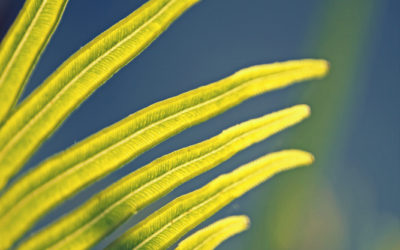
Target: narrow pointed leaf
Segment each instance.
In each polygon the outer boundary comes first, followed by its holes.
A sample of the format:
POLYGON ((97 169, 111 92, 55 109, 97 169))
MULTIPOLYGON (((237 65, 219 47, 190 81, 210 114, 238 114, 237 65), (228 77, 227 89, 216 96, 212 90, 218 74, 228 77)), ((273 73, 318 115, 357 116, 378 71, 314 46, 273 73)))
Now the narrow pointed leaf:
POLYGON ((264 92, 289 85, 294 82, 324 75, 327 70, 327 62, 322 60, 299 60, 251 67, 240 71, 227 78, 214 83, 152 105, 107 128, 46 161, 11 186, 0 199, 0 225, 9 225, 10 221, 6 223, 5 220, 25 216, 23 223, 11 223, 20 230, 13 232, 16 236, 20 234, 42 215, 51 208, 70 197, 84 187, 112 171, 120 167, 140 154, 182 130, 206 120, 234 106, 251 97, 264 92), (35 211, 29 211, 28 215, 24 213, 18 214, 24 208, 35 208, 35 211), (26 206, 35 200, 41 200, 40 206, 26 206))
MULTIPOLYGON (((325 60, 299 60, 251 67, 240 71, 227 78, 214 83, 152 105, 107 128, 46 161, 15 183, 0 198, 0 225, 9 225, 3 220, 8 220, 12 217, 19 217, 16 211, 20 211, 24 207, 35 208, 36 212, 30 210, 29 215, 20 213, 27 218, 21 223, 11 223, 23 231, 45 212, 52 207, 70 197, 84 187, 112 171, 120 167, 140 154, 182 130, 206 120, 234 106, 251 97, 264 92, 289 85, 294 82, 324 75, 328 66, 325 60), (35 200, 39 200, 38 197, 47 197, 37 206, 25 206, 35 200)), ((15 231, 15 235, 19 235, 22 231, 15 231)))
POLYGON ((42 52, 46 46, 57 26, 64 10, 68 0, 27 0, 12 26, 1 43, 0 48, 0 125, 4 120, 17 101, 28 79, 42 52))
POLYGON ((176 249, 177 250, 213 250, 224 241, 229 238, 243 231, 248 229, 250 222, 248 216, 231 216, 220 220, 196 232, 180 242, 176 249))
MULTIPOLYGON (((299 122, 309 115, 309 107, 305 105, 298 105, 293 107, 242 123, 224 131, 220 134, 210 139, 174 152, 158 159, 125 177, 91 199, 78 209, 42 231, 22 244, 22 248, 31 249, 80 249, 89 248, 111 232, 139 210, 171 191, 181 184, 216 166, 241 150, 287 127, 299 122)), ((9 229, 18 226, 18 221, 29 223, 31 215, 36 213, 35 207, 43 205, 53 198, 46 193, 44 196, 33 197, 29 203, 25 203, 20 210, 16 206, 2 223, 5 227, 5 235, 9 229)))
POLYGON ((57 183, 64 183, 68 181, 71 185, 64 185, 62 189, 54 189, 51 197, 62 200, 69 196, 84 186, 118 168, 147 150, 183 130, 213 117, 253 96, 288 85, 297 81, 323 76, 326 72, 328 67, 327 62, 322 60, 301 60, 255 66, 240 71, 227 78, 157 103, 139 111, 134 114, 88 138, 59 154, 47 160, 12 185, 0 199, 0 218, 19 201, 29 194, 34 195, 48 189, 57 183))
POLYGON ((312 155, 303 151, 293 150, 287 150, 280 152, 269 154, 241 167, 230 173, 221 176, 211 182, 200 189, 180 197, 176 199, 154 213, 125 233, 110 245, 108 249, 163 249, 170 246, 186 233, 218 211, 233 200, 272 176, 277 173, 286 170, 299 166, 310 164, 313 160, 312 155))
POLYGON ((142 51, 157 37, 181 14, 199 0, 151 0, 136 11, 107 30, 77 52, 64 63, 37 89, 21 104, 0 129, 0 181, 0 189, 6 184, 10 177, 14 175, 37 149, 41 144, 66 118, 76 108, 94 91, 122 67, 135 57, 142 51))

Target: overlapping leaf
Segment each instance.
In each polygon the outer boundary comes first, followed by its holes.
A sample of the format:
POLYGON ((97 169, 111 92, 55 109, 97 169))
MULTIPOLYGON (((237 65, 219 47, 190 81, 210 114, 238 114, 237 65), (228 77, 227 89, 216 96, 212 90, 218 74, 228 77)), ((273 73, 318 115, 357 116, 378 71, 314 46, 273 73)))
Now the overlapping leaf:
POLYGON ((312 154, 297 150, 285 150, 262 157, 237 169, 230 173, 221 176, 215 179, 200 189, 180 197, 174 200, 145 219, 126 232, 109 246, 109 249, 164 249, 171 245, 186 233, 218 211, 233 200, 272 176, 277 173, 286 170, 299 166, 310 164, 313 160, 312 154))
POLYGON ((151 0, 127 17, 116 24, 96 38, 77 52, 64 63, 37 89, 21 104, 0 129, 0 181, 0 189, 6 184, 10 177, 14 175, 37 149, 42 142, 63 122, 68 115, 82 103, 94 90, 100 86, 117 71, 140 53, 180 15, 188 8, 199 0, 151 0))
POLYGON ((324 75, 327 70, 327 62, 322 60, 298 60, 251 67, 240 71, 225 79, 152 105, 75 145, 66 151, 47 160, 13 185, 0 199, 0 224, 15 228, 15 230, 5 230, 10 235, 10 239, 18 236, 28 228, 41 216, 50 209, 95 180, 120 167, 141 153, 182 130, 206 120, 226 110, 255 95, 288 85, 294 82, 324 75))
POLYGON ((1 43, 0 48, 0 125, 4 120, 17 101, 32 71, 42 52, 46 46, 58 24, 68 0, 27 0, 17 18, 1 43))
POLYGON ((248 229, 250 222, 248 216, 231 216, 220 220, 196 232, 180 242, 176 249, 177 250, 213 250, 224 241, 229 238, 247 229, 248 229))
MULTIPOLYGON (((83 249, 92 246, 138 211, 150 203, 158 199, 179 185, 216 166, 241 150, 287 127, 299 122, 309 115, 309 107, 305 105, 299 105, 242 123, 224 131, 220 134, 208 140, 174 152, 163 157, 132 173, 92 198, 80 208, 44 230, 23 244, 21 248, 32 249, 83 249)), ((24 208, 13 213, 17 218, 8 219, 9 223, 14 223, 20 221, 30 221, 26 217, 31 215, 35 206, 45 202, 46 196, 37 198, 31 203, 25 204, 24 208), (21 216, 24 212, 27 216, 21 216)), ((10 225, 5 228, 14 227, 10 225)), ((3 220, 4 225, 8 224, 3 220)))

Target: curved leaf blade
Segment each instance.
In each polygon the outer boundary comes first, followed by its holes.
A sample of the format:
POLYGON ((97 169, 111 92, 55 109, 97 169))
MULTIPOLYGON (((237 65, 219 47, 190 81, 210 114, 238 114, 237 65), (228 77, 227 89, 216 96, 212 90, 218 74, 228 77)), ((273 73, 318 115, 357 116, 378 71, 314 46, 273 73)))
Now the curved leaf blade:
POLYGON ((91 183, 128 162, 144 152, 170 137, 192 126, 207 120, 227 110, 256 95, 292 84, 297 81, 323 76, 328 71, 328 63, 323 60, 312 60, 308 59, 255 66, 240 71, 224 79, 152 105, 135 113, 115 124, 91 136, 63 152, 48 159, 12 185, 0 198, 0 218, 26 196, 34 196, 52 188, 53 192, 48 196, 56 198, 60 202, 79 190, 84 186, 91 183), (71 184, 56 189, 54 185, 67 182, 71 184))
POLYGON ((142 221, 126 232, 109 246, 108 249, 161 249, 166 248, 171 245, 186 233, 218 211, 233 200, 277 173, 286 170, 299 166, 311 164, 313 160, 313 156, 307 152, 296 150, 285 150, 262 157, 237 169, 230 173, 220 176, 203 187, 190 193, 177 198, 142 221))
POLYGON ((113 26, 82 48, 65 62, 38 88, 20 105, 0 130, 0 178, 0 190, 11 177, 16 174, 22 166, 37 149, 55 130, 67 117, 76 108, 96 89, 100 86, 121 68, 139 54, 173 22, 181 14, 199 0, 151 0, 130 15, 113 26))
MULTIPOLYGON (((121 166, 157 144, 187 128, 213 117, 251 97, 268 91, 286 86, 298 81, 323 76, 329 67, 325 60, 313 60, 309 59, 255 66, 240 71, 227 78, 214 83, 152 105, 107 128, 46 161, 15 183, 0 198, 0 225, 10 225, 6 220, 19 218, 17 211, 21 211, 28 203, 30 203, 42 196, 40 206, 28 206, 37 212, 29 211, 29 216, 21 212, 20 216, 25 216, 26 220, 20 223, 10 223, 23 231, 48 210, 71 196, 82 188, 121 166)), ((15 231, 15 235, 19 235, 22 231, 15 231)), ((9 234, 9 230, 4 230, 9 234)))
MULTIPOLYGON (((301 121, 309 115, 309 107, 305 105, 298 105, 259 118, 248 121, 232 127, 212 138, 194 145, 175 151, 156 160, 127 176, 93 197, 81 207, 45 229, 22 244, 20 248, 31 249, 83 249, 91 247, 141 209, 170 192, 179 185, 207 171, 228 159, 238 152, 284 129, 301 121)), ((21 221, 30 222, 28 217, 35 213, 35 207, 43 204, 51 196, 47 195, 42 197, 35 197, 32 203, 25 203, 22 210, 14 211, 19 218, 12 218, 11 213, 7 216, 9 223, 17 224, 21 221), (20 216, 24 214, 28 216, 20 216)), ((8 225, 3 220, 2 224, 9 230, 14 225, 8 225)))
POLYGON ((176 250, 213 250, 224 241, 229 238, 248 229, 250 222, 249 218, 246 216, 231 216, 220 220, 200 230, 191 235, 179 243, 176 250))
POLYGON ((0 199, 0 225, 10 225, 10 218, 16 219, 21 216, 26 216, 22 223, 11 223, 15 227, 19 227, 19 231, 12 232, 5 230, 7 234, 13 233, 17 236, 48 210, 71 196, 82 188, 123 165, 147 150, 175 134, 189 127, 213 117, 251 97, 268 91, 286 86, 297 81, 323 76, 329 67, 326 61, 309 59, 255 66, 240 71, 227 78, 214 83, 152 105, 107 128, 46 161, 11 186, 0 199), (23 210, 26 205, 36 201, 41 201, 40 206, 31 206, 36 212, 29 210, 28 214, 16 212, 23 210))
POLYGON ((16 103, 40 56, 58 25, 68 0, 27 0, 19 14, 0 45, 0 125, 2 123, 16 103))

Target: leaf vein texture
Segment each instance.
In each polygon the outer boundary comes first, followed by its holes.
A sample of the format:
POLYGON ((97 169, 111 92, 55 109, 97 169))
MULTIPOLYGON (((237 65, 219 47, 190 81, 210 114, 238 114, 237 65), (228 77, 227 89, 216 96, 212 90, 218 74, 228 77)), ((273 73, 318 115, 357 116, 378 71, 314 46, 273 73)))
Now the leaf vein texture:
POLYGON ((2 123, 16 103, 35 65, 57 26, 68 1, 64 0, 51 1, 45 0, 28 0, 21 11, 14 23, 6 35, 0 46, 0 124, 2 123))
POLYGON ((220 81, 167 100, 158 103, 146 108, 74 146, 70 149, 46 161, 13 185, 0 199, 0 222, 8 227, 16 227, 15 231, 5 230, 7 234, 11 233, 20 234, 28 229, 46 212, 84 187, 113 170, 120 167, 141 153, 182 130, 206 120, 251 97, 273 89, 280 88, 297 81, 324 75, 328 67, 324 60, 301 60, 250 67, 220 81), (107 147, 114 144, 142 127, 157 121, 148 119, 159 119, 191 106, 223 94, 231 89, 237 90, 221 99, 187 114, 180 115, 161 124, 159 128, 136 137, 92 162, 87 163, 84 167, 75 172, 67 172, 68 175, 62 173, 77 166, 83 161, 107 147), (57 181, 51 180, 55 177, 57 181))
POLYGON ((176 250, 211 250, 216 248, 220 244, 228 238, 233 236, 248 229, 250 222, 248 216, 231 216, 220 220, 194 233, 179 243, 176 250))
POLYGON ((144 249, 149 248, 156 249, 165 248, 169 246, 190 230, 228 204, 233 200, 272 176, 277 173, 295 167, 310 164, 313 160, 312 154, 297 150, 285 150, 275 153, 269 154, 239 168, 228 174, 222 175, 205 186, 184 196, 179 197, 154 213, 125 233, 108 247, 111 249, 116 249, 120 248, 125 249, 144 249))
POLYGON ((174 152, 163 157, 132 173, 97 195, 76 211, 28 240, 23 246, 30 249, 48 248, 50 244, 57 243, 53 247, 54 249, 69 248, 86 248, 91 246, 86 244, 95 243, 140 209, 169 192, 174 188, 192 178, 204 172, 226 160, 241 150, 283 129, 300 121, 309 115, 309 108, 305 105, 300 105, 267 115, 263 117, 251 120, 235 126, 210 139, 192 146, 174 152), (107 221, 106 226, 100 222, 101 220, 107 221))
POLYGON ((6 183, 8 179, 16 173, 40 145, 80 103, 124 65, 134 58, 146 47, 175 19, 198 0, 155 0, 146 4, 129 16, 112 27, 79 51, 67 61, 19 106, 15 112, 0 130, 0 166, 4 168, 0 176, 0 187, 6 183), (133 22, 140 22, 143 14, 155 12, 148 20, 132 29, 129 24, 133 22), (119 29, 127 30, 124 38, 120 40, 118 34, 119 29), (108 42, 112 44, 109 48, 105 48, 108 42), (107 61, 108 57, 115 58, 107 61), (144 28, 147 32, 142 32, 144 28), (111 43, 117 41, 115 45, 111 43))

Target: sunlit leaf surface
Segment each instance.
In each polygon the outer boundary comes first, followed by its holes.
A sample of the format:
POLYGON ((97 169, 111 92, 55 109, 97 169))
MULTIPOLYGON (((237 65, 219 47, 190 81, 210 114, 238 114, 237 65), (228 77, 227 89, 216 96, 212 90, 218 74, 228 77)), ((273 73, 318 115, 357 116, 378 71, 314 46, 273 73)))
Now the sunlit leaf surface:
POLYGON ((22 234, 39 218, 47 211, 84 187, 115 169, 120 167, 138 155, 171 136, 187 128, 210 118, 226 110, 255 95, 271 90, 282 87, 297 81, 320 76, 327 72, 327 63, 322 60, 299 60, 251 67, 240 71, 225 79, 155 104, 138 112, 92 136, 58 155, 47 160, 13 185, 0 199, 0 231, 10 239, 22 234))
POLYGON ((231 216, 220 220, 196 232, 180 242, 176 249, 177 250, 213 250, 224 241, 229 238, 247 229, 248 229, 250 222, 248 216, 231 216))
POLYGON ((181 14, 199 0, 151 0, 130 15, 113 26, 82 48, 65 62, 38 88, 21 104, 0 129, 0 177, 0 190, 7 182, 23 165, 42 143, 66 118, 76 108, 96 89, 100 86, 122 67, 139 54, 156 38, 181 14))
POLYGON ((110 245, 108 249, 161 249, 166 248, 171 245, 177 240, 200 223, 218 211, 233 200, 272 176, 277 173, 286 170, 299 166, 311 164, 313 160, 313 156, 306 152, 295 150, 287 150, 267 155, 241 167, 230 173, 218 177, 202 188, 176 199, 146 218, 124 234, 110 245))
POLYGON ((65 7, 68 0, 27 0, 25 4, 14 23, 1 43, 0 48, 0 125, 4 120, 17 101, 28 79, 42 52, 50 39, 60 20, 65 7))
MULTIPOLYGON (((309 115, 309 108, 304 104, 293 107, 242 123, 224 131, 220 134, 210 139, 164 156, 156 160, 144 167, 132 173, 105 190, 96 195, 80 208, 25 242, 22 247, 28 249, 40 249, 52 247, 54 249, 77 249, 88 248, 99 241, 143 207, 165 195, 179 185, 216 166, 229 158, 239 151, 289 126, 299 122, 309 115)), ((18 212, 19 220, 24 220, 32 214, 32 209, 25 208, 18 212), (24 212, 27 216, 20 216, 24 212)), ((15 218, 9 222, 16 222, 15 218)), ((27 207, 33 207, 32 203, 27 207)), ((39 205, 37 199, 34 201, 39 205)))

